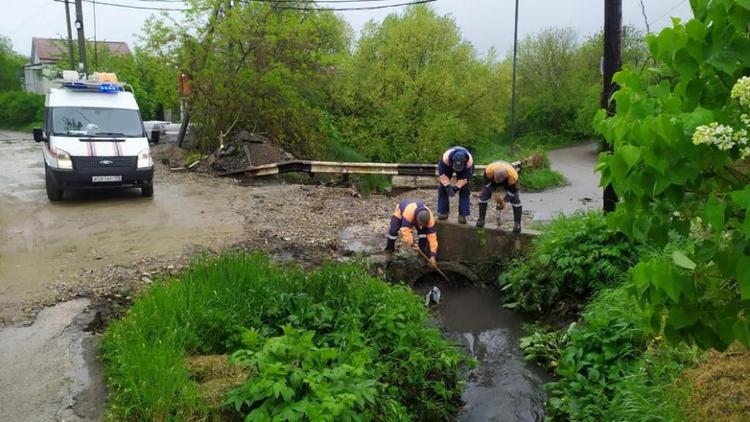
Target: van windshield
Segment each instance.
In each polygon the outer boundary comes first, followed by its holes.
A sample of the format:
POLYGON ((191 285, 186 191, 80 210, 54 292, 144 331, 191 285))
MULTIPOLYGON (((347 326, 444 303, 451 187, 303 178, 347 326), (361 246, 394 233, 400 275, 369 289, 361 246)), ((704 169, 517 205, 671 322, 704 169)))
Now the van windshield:
POLYGON ((51 111, 51 130, 53 135, 60 136, 106 136, 129 137, 144 137, 144 131, 138 110, 108 108, 86 107, 53 107, 51 111))

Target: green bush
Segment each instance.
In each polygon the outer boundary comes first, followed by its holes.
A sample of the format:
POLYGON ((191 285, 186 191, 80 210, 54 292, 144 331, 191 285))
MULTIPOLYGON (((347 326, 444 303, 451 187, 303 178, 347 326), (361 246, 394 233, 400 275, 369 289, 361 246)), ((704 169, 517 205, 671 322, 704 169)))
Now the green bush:
POLYGON ((20 128, 36 122, 42 122, 44 114, 44 96, 32 93, 19 91, 0 92, 0 127, 11 128, 20 128))
MULTIPOLYGON (((563 421, 573 420, 580 421, 656 421, 661 420, 682 421, 680 399, 671 385, 684 368, 697 362, 698 352, 696 348, 668 346, 658 338, 652 339, 641 312, 633 296, 629 294, 626 285, 614 289, 607 289, 601 292, 586 308, 579 323, 574 323, 564 332, 567 342, 555 372, 558 380, 545 386, 550 394, 547 404, 549 419, 563 421)), ((533 348, 535 356, 545 353, 533 348)), ((530 342, 539 335, 534 333, 531 339, 522 341, 530 342)), ((555 344, 551 351, 559 350, 559 345, 555 344)))
POLYGON ((597 212, 575 214, 571 217, 561 216, 543 227, 544 234, 533 240, 531 248, 525 256, 514 259, 505 271, 498 277, 498 283, 502 290, 507 307, 527 311, 539 312, 552 310, 567 311, 605 286, 610 286, 624 278, 628 269, 638 257, 640 248, 620 234, 610 231, 602 215, 597 212))
POLYGON ((123 420, 205 419, 216 415, 217 409, 209 409, 196 393, 197 387, 186 369, 185 358, 188 354, 232 353, 235 363, 250 366, 253 377, 227 395, 227 403, 251 420, 263 415, 281 418, 306 418, 311 420, 382 419, 451 420, 459 408, 462 385, 458 374, 465 361, 464 355, 428 324, 428 314, 420 299, 405 285, 394 286, 371 277, 358 265, 329 264, 307 275, 302 270, 273 265, 265 255, 239 253, 198 262, 178 278, 155 284, 136 302, 124 318, 111 324, 101 342, 110 392, 110 419, 123 420))

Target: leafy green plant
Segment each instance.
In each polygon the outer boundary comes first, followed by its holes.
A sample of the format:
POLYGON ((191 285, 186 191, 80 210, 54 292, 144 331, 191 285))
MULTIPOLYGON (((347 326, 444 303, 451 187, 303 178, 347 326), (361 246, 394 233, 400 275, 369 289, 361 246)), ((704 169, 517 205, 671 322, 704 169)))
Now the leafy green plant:
POLYGON ((571 217, 561 216, 541 228, 544 233, 533 240, 531 248, 525 256, 514 259, 497 279, 503 293, 506 307, 527 311, 543 312, 552 310, 568 311, 603 287, 612 285, 624 279, 630 266, 636 261, 640 249, 635 243, 627 241, 624 236, 608 229, 605 219, 599 212, 578 213, 571 217))
POLYGON ((641 302, 650 315, 653 329, 658 333, 663 332, 668 340, 696 343, 701 347, 724 349, 736 339, 750 347, 750 259, 747 254, 750 243, 750 199, 747 127, 750 122, 750 80, 744 77, 750 74, 750 46, 747 42, 747 24, 750 20, 750 5, 746 0, 691 1, 695 18, 684 22, 674 21, 673 26, 647 38, 649 49, 656 61, 653 71, 645 74, 627 70, 617 74, 615 80, 621 89, 613 97, 617 105, 617 115, 607 118, 603 110, 598 116, 596 128, 614 148, 614 153, 600 155, 601 185, 611 184, 621 200, 608 218, 612 227, 634 240, 665 249, 674 236, 686 238, 685 247, 670 254, 644 258, 631 273, 641 302))
POLYGON ((246 415, 246 421, 263 421, 278 418, 285 420, 364 420, 363 411, 369 406, 375 406, 375 380, 369 378, 366 367, 372 361, 367 354, 346 354, 332 347, 317 347, 313 340, 315 332, 298 330, 288 325, 283 328, 283 336, 271 338, 263 342, 262 350, 256 351, 244 349, 234 353, 232 358, 237 364, 253 366, 257 371, 257 376, 251 377, 246 384, 228 393, 227 403, 234 406, 237 411, 246 415))
POLYGON ((358 264, 329 264, 307 275, 299 269, 273 265, 265 255, 240 253, 199 261, 177 278, 155 284, 137 300, 124 318, 109 325, 101 343, 110 391, 109 418, 123 420, 203 419, 223 410, 209 408, 199 397, 194 379, 190 379, 184 358, 189 354, 233 354, 236 364, 253 366, 252 378, 229 394, 226 402, 248 419, 307 415, 310 420, 369 420, 381 418, 389 420, 451 420, 461 405, 461 370, 467 358, 427 322, 429 317, 421 300, 407 286, 391 285, 368 275, 358 264))
POLYGON ((559 364, 560 359, 568 343, 568 335, 566 330, 557 330, 542 326, 530 326, 525 330, 529 333, 520 339, 520 347, 524 355, 525 361, 533 361, 546 368, 552 370, 556 368, 559 364))

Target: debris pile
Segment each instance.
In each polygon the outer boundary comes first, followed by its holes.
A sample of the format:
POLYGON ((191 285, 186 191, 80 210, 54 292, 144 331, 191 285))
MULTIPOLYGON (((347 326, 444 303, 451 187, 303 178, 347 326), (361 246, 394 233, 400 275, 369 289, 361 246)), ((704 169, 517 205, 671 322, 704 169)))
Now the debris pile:
POLYGON ((292 155, 279 147, 263 135, 242 130, 237 133, 231 140, 212 153, 188 165, 189 169, 206 172, 214 172, 221 173, 267 164, 296 159, 292 155))

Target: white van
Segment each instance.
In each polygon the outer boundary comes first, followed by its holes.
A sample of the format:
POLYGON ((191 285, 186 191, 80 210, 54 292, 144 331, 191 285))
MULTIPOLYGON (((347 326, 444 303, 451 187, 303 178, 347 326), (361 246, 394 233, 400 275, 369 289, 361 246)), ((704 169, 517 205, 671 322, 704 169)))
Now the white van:
POLYGON ((153 163, 139 109, 130 86, 117 81, 115 74, 95 74, 88 80, 79 80, 76 72, 63 71, 63 79, 53 81, 45 102, 45 116, 42 128, 34 128, 34 141, 42 142, 46 176, 46 192, 50 201, 60 201, 65 190, 107 188, 140 188, 144 197, 153 196, 153 163))

